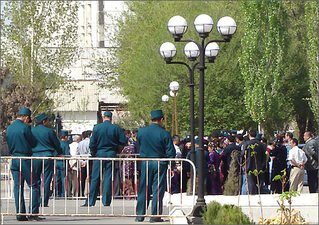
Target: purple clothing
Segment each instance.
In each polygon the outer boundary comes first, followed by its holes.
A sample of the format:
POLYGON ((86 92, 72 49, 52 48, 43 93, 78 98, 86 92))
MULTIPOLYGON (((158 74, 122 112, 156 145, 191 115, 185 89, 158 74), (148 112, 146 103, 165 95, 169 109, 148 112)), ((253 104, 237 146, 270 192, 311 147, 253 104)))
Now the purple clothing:
POLYGON ((172 172, 171 177, 171 188, 170 193, 174 194, 175 193, 179 193, 181 192, 180 187, 180 172, 177 167, 176 165, 172 172))
MULTIPOLYGON (((130 178, 134 178, 134 161, 126 161, 128 162, 123 161, 123 166, 125 177, 130 178)), ((125 155, 123 156, 121 157, 129 158, 133 158, 135 153, 135 149, 133 145, 127 145, 129 146, 125 146, 122 151, 121 154, 125 155)))
POLYGON ((209 194, 215 195, 222 194, 220 179, 220 172, 219 168, 220 162, 220 158, 219 154, 215 151, 209 153, 209 161, 207 162, 208 166, 207 188, 208 195, 209 194))
MULTIPOLYGON (((133 161, 123 161, 122 167, 122 171, 124 178, 122 185, 123 193, 124 197, 125 195, 127 199, 131 199, 136 194, 134 189, 135 185, 134 175, 135 167, 135 162, 133 161)), ((129 145, 124 147, 121 153, 123 158, 131 158, 135 157, 135 149, 133 145, 129 145)))

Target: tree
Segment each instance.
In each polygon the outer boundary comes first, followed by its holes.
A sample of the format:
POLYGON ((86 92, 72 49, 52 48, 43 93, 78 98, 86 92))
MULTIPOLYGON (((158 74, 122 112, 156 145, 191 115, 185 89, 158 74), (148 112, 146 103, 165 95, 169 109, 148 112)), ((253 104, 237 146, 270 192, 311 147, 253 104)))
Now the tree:
POLYGON ((64 80, 67 76, 64 69, 70 65, 76 56, 77 50, 77 3, 68 1, 32 1, 13 1, 5 2, 2 14, 2 26, 1 39, 2 57, 1 59, 2 67, 8 69, 10 76, 11 83, 3 89, 7 94, 2 96, 1 102, 7 115, 13 116, 18 110, 18 106, 25 105, 32 108, 34 114, 43 111, 50 111, 53 106, 53 101, 48 98, 48 90, 52 93, 63 84, 64 80), (13 92, 16 97, 12 97, 13 92))
MULTIPOLYGON (((221 50, 216 61, 213 65, 208 64, 205 76, 205 133, 209 134, 212 130, 251 128, 257 127, 257 123, 261 123, 265 129, 267 135, 272 136, 274 130, 286 130, 291 122, 296 121, 301 135, 304 130, 313 130, 314 117, 309 106, 309 100, 316 102, 315 88, 317 84, 315 77, 315 41, 317 37, 313 31, 316 27, 316 3, 285 1, 264 1, 218 2, 177 2, 158 2, 154 1, 128 2, 128 10, 124 14, 119 26, 119 32, 116 38, 119 48, 113 49, 114 53, 111 58, 100 59, 94 65, 102 76, 106 78, 104 85, 120 87, 122 92, 128 100, 128 109, 133 120, 138 120, 142 119, 147 122, 149 118, 149 110, 156 108, 162 108, 161 96, 169 93, 168 84, 175 79, 180 85, 177 100, 179 123, 183 135, 187 132, 189 125, 189 103, 188 74, 185 67, 174 65, 166 65, 158 54, 159 46, 164 42, 173 40, 171 36, 166 30, 167 21, 174 15, 181 15, 189 22, 189 28, 184 38, 198 40, 197 35, 191 24, 197 15, 203 13, 212 15, 215 23, 221 16, 228 15, 233 16, 239 28, 229 44, 220 44, 221 50), (306 37, 304 24, 311 28, 306 37), (308 39, 313 43, 308 46, 308 39), (310 92, 310 84, 314 84, 310 92)), ((183 55, 184 43, 175 43, 178 52, 176 60, 187 61, 183 55)), ((196 70, 195 75, 195 115, 198 108, 198 74, 196 70)), ((218 33, 214 30, 208 39, 220 39, 218 33)), ((171 112, 169 112, 167 118, 171 118, 171 112)))
POLYGON ((241 71, 244 78, 245 88, 245 104, 255 122, 264 124, 266 131, 271 134, 274 129, 273 123, 282 127, 289 117, 289 115, 283 110, 290 104, 285 101, 284 95, 281 91, 283 86, 282 78, 285 66, 284 57, 287 53, 286 42, 285 38, 287 33, 286 24, 287 15, 284 7, 282 1, 273 1, 264 0, 260 1, 243 1, 244 19, 243 28, 245 32, 242 38, 242 55, 240 58, 241 71))
MULTIPOLYGON (((180 82, 180 88, 177 99, 179 126, 183 136, 189 131, 189 81, 188 72, 185 67, 174 65, 166 65, 158 52, 160 45, 164 42, 173 40, 166 27, 168 21, 172 16, 181 14, 189 22, 189 28, 197 15, 204 13, 212 15, 215 23, 223 16, 228 15, 234 17, 236 21, 241 19, 237 14, 238 3, 212 2, 205 1, 197 2, 191 1, 186 4, 182 2, 156 1, 129 1, 128 6, 128 11, 124 12, 123 19, 119 23, 119 32, 116 37, 119 48, 115 52, 113 60, 104 60, 98 67, 98 60, 95 67, 101 68, 112 64, 112 72, 108 71, 104 72, 106 76, 112 73, 118 76, 117 80, 122 92, 128 100, 128 108, 133 119, 140 121, 141 117, 147 123, 149 119, 149 113, 152 109, 164 107, 160 96, 169 93, 169 83, 174 80, 180 82)), ((237 60, 240 44, 240 31, 230 43, 221 46, 221 54, 213 65, 207 65, 206 77, 205 106, 205 133, 209 134, 214 129, 221 129, 230 128, 239 129, 252 126, 254 124, 249 116, 241 99, 243 94, 243 84, 237 60)), ((174 43, 178 51, 176 60, 187 61, 183 53, 184 43, 174 43)), ((198 109, 198 70, 195 74, 195 109, 198 109)), ((198 37, 194 29, 189 29, 185 37, 196 40, 198 37)), ((212 39, 221 38, 216 30, 212 34, 212 39)), ((167 116, 167 118, 171 118, 171 109, 167 116)), ((111 83, 107 77, 107 84, 111 83)))
POLYGON ((316 57, 318 53, 318 38, 316 30, 318 27, 318 3, 310 1, 245 1, 242 8, 243 12, 245 34, 242 40, 242 47, 243 53, 240 59, 241 70, 245 79, 245 100, 247 108, 250 112, 255 121, 264 124, 269 134, 274 130, 286 130, 290 122, 296 121, 299 132, 299 139, 303 140, 302 136, 305 130, 315 131, 314 120, 314 114, 318 116, 318 62, 316 57))
POLYGON ((296 121, 299 132, 299 138, 300 142, 303 142, 303 133, 307 130, 313 130, 313 124, 314 117, 309 104, 309 100, 311 96, 310 92, 309 69, 308 60, 305 56, 307 53, 307 48, 309 47, 307 39, 307 35, 305 35, 305 24, 308 23, 305 15, 305 2, 294 1, 290 2, 286 2, 285 7, 287 11, 288 20, 287 49, 286 61, 290 63, 285 67, 285 73, 283 76, 283 91, 285 94, 285 100, 291 104, 291 108, 287 108, 291 115, 291 120, 296 121))
POLYGON ((319 129, 319 40, 318 36, 319 28, 319 5, 318 1, 309 1, 305 3, 306 7, 305 8, 305 12, 306 22, 305 22, 307 30, 306 37, 307 35, 307 60, 309 68, 309 81, 311 97, 310 99, 310 103, 313 114, 316 116, 317 124, 317 132, 319 129))

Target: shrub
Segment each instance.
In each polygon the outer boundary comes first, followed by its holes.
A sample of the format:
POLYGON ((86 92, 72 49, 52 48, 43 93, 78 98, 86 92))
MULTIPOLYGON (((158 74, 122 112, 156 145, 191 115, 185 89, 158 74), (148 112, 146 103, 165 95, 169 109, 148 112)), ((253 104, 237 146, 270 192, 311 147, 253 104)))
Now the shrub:
POLYGON ((213 222, 217 217, 217 215, 222 205, 215 201, 213 201, 208 204, 207 205, 206 210, 204 212, 203 216, 203 220, 204 224, 214 224, 213 222))
POLYGON ((237 195, 239 194, 240 186, 240 181, 239 181, 241 177, 240 170, 240 165, 239 161, 240 155, 240 151, 236 150, 233 150, 231 154, 231 160, 228 173, 228 176, 224 186, 224 195, 237 195))
POLYGON ((208 203, 206 210, 204 212, 203 216, 203 220, 204 224, 253 224, 253 223, 249 218, 247 215, 242 212, 241 208, 238 207, 233 205, 222 205, 215 201, 208 203))

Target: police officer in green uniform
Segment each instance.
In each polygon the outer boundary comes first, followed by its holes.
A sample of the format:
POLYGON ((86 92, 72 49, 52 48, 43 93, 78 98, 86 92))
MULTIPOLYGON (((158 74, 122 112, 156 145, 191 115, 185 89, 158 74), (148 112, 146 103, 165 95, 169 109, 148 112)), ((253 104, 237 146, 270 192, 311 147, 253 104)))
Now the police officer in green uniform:
MULTIPOLYGON (((112 113, 106 110, 103 117, 103 123, 99 124, 94 127, 90 141, 89 148, 90 148, 92 157, 97 157, 112 158, 116 157, 120 147, 127 145, 128 142, 126 137, 122 128, 117 125, 112 124, 112 113)), ((104 206, 109 206, 111 203, 112 189, 111 191, 112 165, 112 161, 104 160, 102 162, 102 168, 100 168, 100 160, 93 160, 92 178, 90 188, 90 192, 88 198, 83 206, 94 206, 96 201, 99 190, 100 182, 100 170, 104 171, 103 180, 103 185, 102 202, 104 206)))
MULTIPOLYGON (((11 166, 11 171, 14 183, 14 192, 16 212, 21 214, 26 213, 26 210, 24 196, 24 182, 26 181, 28 185, 32 191, 32 199, 30 202, 30 206, 32 214, 39 214, 39 204, 38 200, 39 196, 39 189, 34 177, 31 177, 31 161, 24 159, 13 159, 11 166)), ((35 141, 31 131, 31 127, 27 124, 31 122, 31 112, 29 108, 23 107, 19 110, 16 120, 12 124, 8 126, 6 136, 6 138, 11 156, 32 156, 32 148, 35 144, 35 141)), ((23 215, 17 215, 16 217, 18 221, 26 221, 29 219, 23 215)), ((31 216, 30 220, 36 219, 40 218, 36 216, 31 216)))
MULTIPOLYGON (((146 210, 146 198, 148 206, 151 193, 153 195, 152 204, 152 215, 162 215, 163 199, 166 188, 166 177, 168 162, 152 160, 147 162, 142 160, 141 165, 141 174, 139 182, 138 196, 136 210, 138 215, 135 220, 136 222, 140 222, 144 221, 144 217, 146 210)), ((149 126, 139 129, 137 137, 137 141, 140 147, 140 158, 175 158, 176 153, 170 133, 163 128, 163 124, 164 116, 162 110, 153 110, 151 113, 151 118, 152 122, 149 126)), ((159 217, 152 217, 149 222, 162 222, 163 220, 159 217)))
MULTIPOLYGON (((56 135, 53 129, 49 128, 49 121, 48 117, 45 113, 41 113, 35 117, 36 126, 32 128, 32 133, 36 141, 36 146, 32 150, 32 156, 37 157, 52 157, 56 156, 56 151, 59 156, 62 152, 59 140, 56 135)), ((44 186, 43 184, 44 189, 43 198, 43 206, 48 208, 48 204, 50 195, 50 187, 52 179, 54 168, 54 160, 50 159, 44 160, 34 160, 34 168, 35 178, 38 182, 40 188, 41 186, 41 174, 44 167, 44 174, 43 178, 44 186)), ((42 204, 42 202, 39 203, 42 204)))
MULTIPOLYGON (((65 177, 68 175, 66 171, 66 164, 67 160, 57 160, 56 169, 57 167, 56 184, 55 186, 56 190, 56 196, 59 197, 65 197, 65 190, 67 190, 65 183, 65 177)), ((70 156, 70 150, 68 136, 68 131, 64 130, 61 130, 60 133, 60 144, 62 151, 62 155, 65 156, 70 156)))

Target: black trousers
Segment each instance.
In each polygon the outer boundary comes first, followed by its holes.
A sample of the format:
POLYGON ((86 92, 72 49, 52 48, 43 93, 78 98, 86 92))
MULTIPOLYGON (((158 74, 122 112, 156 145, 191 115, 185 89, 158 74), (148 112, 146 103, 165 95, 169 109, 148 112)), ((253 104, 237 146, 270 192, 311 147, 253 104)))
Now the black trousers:
POLYGON ((309 191, 311 193, 318 193, 318 169, 316 170, 307 170, 308 181, 309 191))
POLYGON ((257 177, 255 175, 251 174, 247 174, 248 191, 249 194, 255 195, 259 193, 260 190, 261 192, 261 187, 263 180, 263 175, 261 174, 258 175, 258 179, 259 179, 257 182, 257 177))

